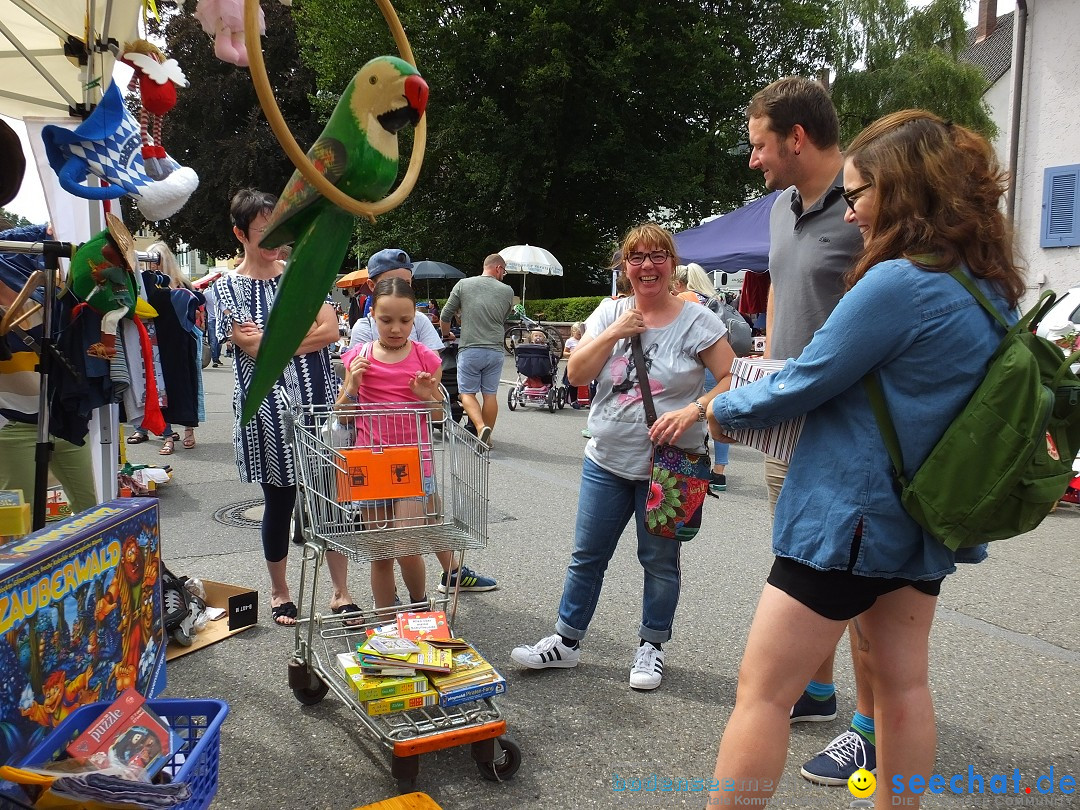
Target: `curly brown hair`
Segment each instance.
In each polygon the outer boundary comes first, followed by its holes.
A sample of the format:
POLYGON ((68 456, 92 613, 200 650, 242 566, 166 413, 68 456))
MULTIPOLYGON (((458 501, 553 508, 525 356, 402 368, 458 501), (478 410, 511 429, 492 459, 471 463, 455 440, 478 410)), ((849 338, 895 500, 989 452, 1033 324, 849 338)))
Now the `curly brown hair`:
POLYGON ((865 182, 873 184, 877 206, 870 224, 868 241, 845 278, 849 289, 878 262, 903 257, 927 271, 948 272, 963 263, 975 276, 994 281, 1011 304, 1016 305, 1025 293, 1023 272, 1016 264, 1011 229, 998 204, 1007 187, 1007 174, 1000 168, 992 146, 979 134, 923 110, 905 110, 885 116, 865 128, 853 141, 846 154, 865 182))

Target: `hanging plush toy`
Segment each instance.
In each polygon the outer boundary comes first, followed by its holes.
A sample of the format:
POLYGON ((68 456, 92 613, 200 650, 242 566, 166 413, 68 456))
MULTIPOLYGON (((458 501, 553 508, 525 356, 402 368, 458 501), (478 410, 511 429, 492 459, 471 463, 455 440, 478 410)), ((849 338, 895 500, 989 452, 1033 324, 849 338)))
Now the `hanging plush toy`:
MULTIPOLYGON (((215 38, 215 54, 218 59, 241 67, 247 67, 249 63, 245 41, 244 20, 244 0, 199 0, 194 16, 200 23, 204 31, 215 38)), ((260 34, 265 33, 265 20, 261 7, 258 12, 260 34)))
POLYGON ((57 173, 61 188, 76 196, 94 200, 115 199, 127 194, 135 199, 142 214, 147 220, 156 221, 170 217, 182 208, 198 185, 198 175, 190 168, 181 166, 166 155, 157 159, 167 174, 163 180, 156 180, 147 173, 142 154, 142 140, 134 119, 125 106, 115 82, 108 88, 90 116, 73 131, 62 127, 50 125, 43 128, 42 136, 50 166, 57 173), (82 184, 90 173, 108 182, 105 186, 90 186, 82 184))
POLYGON ((145 40, 139 39, 126 45, 120 60, 134 68, 134 72, 127 89, 132 93, 138 86, 140 101, 140 135, 142 143, 141 153, 147 174, 155 180, 163 180, 171 171, 161 137, 162 120, 166 113, 174 107, 177 100, 176 87, 187 87, 188 83, 176 60, 167 58, 159 48, 145 40), (147 126, 152 124, 152 138, 147 126))
POLYGON ((116 355, 115 341, 120 321, 126 316, 133 320, 137 328, 144 367, 150 370, 146 377, 146 410, 144 426, 156 433, 162 433, 165 424, 160 411, 153 369, 152 352, 147 331, 140 319, 156 317, 157 313, 146 301, 139 297, 135 273, 137 259, 133 238, 120 219, 111 214, 106 214, 107 229, 95 235, 76 250, 70 265, 69 281, 72 293, 82 302, 71 312, 74 319, 85 306, 101 315, 101 339, 87 350, 88 356, 109 359, 116 355))

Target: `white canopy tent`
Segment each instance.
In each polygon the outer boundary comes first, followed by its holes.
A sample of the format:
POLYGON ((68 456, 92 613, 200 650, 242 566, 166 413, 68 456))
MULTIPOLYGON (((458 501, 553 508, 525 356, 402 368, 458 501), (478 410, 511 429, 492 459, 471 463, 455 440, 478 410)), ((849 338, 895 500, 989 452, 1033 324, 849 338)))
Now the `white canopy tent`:
MULTIPOLYGON (((141 0, 0 0, 0 114, 25 121, 36 153, 27 159, 37 164, 56 240, 80 244, 103 227, 101 203, 75 198, 60 189, 55 174, 48 167, 41 147, 40 128, 48 123, 74 128, 93 108, 112 79, 116 51, 138 36, 141 0)), ((88 439, 94 446, 93 458, 98 497, 103 500, 116 496, 118 408, 114 404, 97 410, 91 424, 88 439)))

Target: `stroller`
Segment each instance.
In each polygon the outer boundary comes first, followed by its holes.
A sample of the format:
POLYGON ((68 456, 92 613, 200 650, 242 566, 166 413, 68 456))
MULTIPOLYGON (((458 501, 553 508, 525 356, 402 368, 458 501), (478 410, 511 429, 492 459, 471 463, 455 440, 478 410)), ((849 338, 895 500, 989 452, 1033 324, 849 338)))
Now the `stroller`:
POLYGON ((557 384, 559 364, 559 357, 546 342, 544 343, 519 343, 514 346, 515 363, 518 374, 517 383, 508 391, 507 402, 510 411, 515 410, 518 406, 533 405, 539 407, 547 407, 550 412, 563 408, 567 400, 567 392, 557 384))

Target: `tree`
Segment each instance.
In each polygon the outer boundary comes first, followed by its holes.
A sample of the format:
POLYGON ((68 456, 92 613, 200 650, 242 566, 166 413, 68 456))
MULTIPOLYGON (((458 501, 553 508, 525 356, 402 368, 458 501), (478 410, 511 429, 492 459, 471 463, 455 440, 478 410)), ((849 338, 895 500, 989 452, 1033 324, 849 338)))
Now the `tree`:
MULTIPOLYGON (((581 290, 591 268, 604 266, 620 233, 646 217, 676 227, 695 224, 700 217, 739 206, 760 180, 746 167, 744 108, 753 92, 779 75, 808 71, 824 62, 826 4, 816 0, 674 0, 661 4, 636 0, 459 0, 449 3, 403 0, 396 5, 420 69, 430 86, 428 149, 415 191, 402 206, 371 224, 358 225, 358 251, 361 258, 388 244, 402 246, 416 257, 445 260, 471 270, 479 268, 484 255, 510 244, 527 242, 547 247, 563 262, 566 277, 535 280, 537 295, 581 290)), ((302 57, 318 77, 317 109, 326 116, 352 75, 369 57, 397 51, 381 17, 371 4, 357 0, 305 0, 293 7, 302 57)), ((403 165, 412 145, 410 136, 402 138, 403 165)))
POLYGON ((969 127, 991 138, 997 133, 982 95, 986 86, 980 70, 957 60, 965 41, 964 0, 935 0, 923 8, 910 8, 906 0, 836 0, 831 25, 836 34, 830 58, 836 72, 832 95, 840 117, 842 145, 849 143, 860 130, 884 114, 908 108, 922 108, 969 127))
POLYGON ((0 230, 4 230, 29 226, 35 224, 24 217, 14 212, 8 210, 0 205, 0 230))
MULTIPOLYGON (((160 34, 166 54, 178 61, 191 85, 178 91, 178 102, 164 120, 163 142, 169 154, 183 165, 192 167, 199 176, 199 186, 185 206, 174 217, 149 225, 172 247, 183 242, 212 256, 232 256, 238 246, 229 221, 228 208, 232 195, 241 188, 252 187, 278 194, 294 170, 269 127, 259 105, 248 70, 219 61, 213 54, 213 43, 190 12, 194 11, 194 0, 189 0, 178 9, 175 4, 158 3, 164 21, 159 31, 151 23, 151 35, 160 34)), ((314 74, 300 63, 291 12, 278 2, 263 3, 268 35, 263 38, 264 56, 274 95, 297 140, 307 148, 321 130, 308 98, 315 91, 314 74)), ((138 228, 143 218, 130 206, 128 215, 138 228)))

